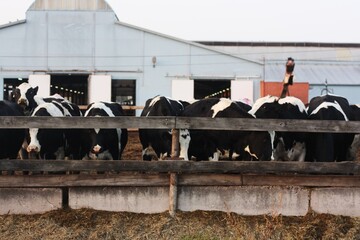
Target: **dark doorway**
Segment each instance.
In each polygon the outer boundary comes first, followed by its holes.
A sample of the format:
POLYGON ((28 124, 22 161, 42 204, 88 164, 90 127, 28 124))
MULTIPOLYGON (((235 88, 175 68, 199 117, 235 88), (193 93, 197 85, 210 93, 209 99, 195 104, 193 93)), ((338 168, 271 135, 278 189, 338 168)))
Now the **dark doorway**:
POLYGON ((88 87, 88 75, 70 74, 64 75, 51 75, 51 86, 50 93, 51 95, 55 94, 59 94, 69 101, 75 104, 80 105, 87 105, 88 87))
POLYGON ((28 82, 28 79, 16 78, 5 78, 4 81, 4 87, 3 92, 4 90, 4 95, 3 99, 5 100, 14 101, 14 96, 13 91, 14 91, 16 87, 25 82, 28 82))
POLYGON ((194 80, 194 98, 197 99, 209 98, 212 97, 217 98, 221 97, 230 98, 231 94, 231 92, 230 88, 231 84, 230 80, 223 80, 219 79, 217 80, 194 80))
POLYGON ((126 106, 135 106, 136 100, 136 81, 134 80, 114 80, 113 78, 111 89, 112 89, 111 100, 112 102, 116 102, 120 104, 125 107, 124 108, 127 115, 131 116, 135 116, 135 110, 127 109, 126 110, 126 106))

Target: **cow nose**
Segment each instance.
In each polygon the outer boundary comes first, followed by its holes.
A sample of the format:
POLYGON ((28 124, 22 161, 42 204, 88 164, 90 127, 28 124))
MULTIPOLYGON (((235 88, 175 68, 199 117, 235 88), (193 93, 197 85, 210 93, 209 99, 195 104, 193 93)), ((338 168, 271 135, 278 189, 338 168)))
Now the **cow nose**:
POLYGON ((38 146, 30 145, 27 147, 27 152, 30 153, 34 153, 32 152, 38 153, 40 150, 38 146))
POLYGON ((24 105, 27 106, 28 104, 28 103, 27 99, 21 98, 18 100, 18 104, 20 105, 24 105))
POLYGON ((93 147, 92 152, 96 154, 98 154, 101 150, 101 146, 97 145, 93 147))

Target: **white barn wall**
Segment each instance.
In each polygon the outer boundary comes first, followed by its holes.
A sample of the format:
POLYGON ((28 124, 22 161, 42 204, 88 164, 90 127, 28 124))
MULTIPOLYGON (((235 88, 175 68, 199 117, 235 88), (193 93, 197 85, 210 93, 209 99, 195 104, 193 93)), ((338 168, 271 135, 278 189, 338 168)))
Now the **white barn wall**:
POLYGON ((110 11, 48 11, 28 10, 26 22, 3 28, 0 27, 0 37, 2 44, 0 48, 0 56, 0 79, 16 71, 18 75, 43 73, 50 74, 64 74, 73 72, 91 75, 110 75, 112 79, 121 80, 136 80, 136 105, 144 105, 146 100, 158 94, 172 96, 172 80, 180 78, 196 79, 208 77, 222 79, 227 78, 234 79, 239 76, 257 75, 261 77, 263 68, 261 64, 221 53, 204 46, 119 22, 114 12, 110 11), (154 68, 152 61, 153 56, 157 60, 154 68))

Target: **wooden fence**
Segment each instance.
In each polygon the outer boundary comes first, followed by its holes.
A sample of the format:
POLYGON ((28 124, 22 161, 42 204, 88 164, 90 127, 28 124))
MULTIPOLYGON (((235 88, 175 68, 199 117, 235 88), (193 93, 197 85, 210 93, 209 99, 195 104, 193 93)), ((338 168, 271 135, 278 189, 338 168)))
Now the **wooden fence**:
MULTIPOLYGON (((342 187, 360 187, 360 163, 354 162, 324 163, 292 162, 251 162, 239 161, 199 162, 175 160, 157 161, 146 162, 129 159, 118 161, 40 160, 0 160, 0 171, 63 172, 107 172, 103 174, 23 175, 0 175, 0 188, 42 188, 110 186, 170 186, 170 213, 174 214, 176 207, 177 186, 291 186, 342 187)), ((231 130, 274 131, 356 133, 360 133, 360 122, 334 121, 299 120, 249 119, 223 118, 148 117, 127 117, 0 117, 0 128, 120 128, 194 129, 231 130)))

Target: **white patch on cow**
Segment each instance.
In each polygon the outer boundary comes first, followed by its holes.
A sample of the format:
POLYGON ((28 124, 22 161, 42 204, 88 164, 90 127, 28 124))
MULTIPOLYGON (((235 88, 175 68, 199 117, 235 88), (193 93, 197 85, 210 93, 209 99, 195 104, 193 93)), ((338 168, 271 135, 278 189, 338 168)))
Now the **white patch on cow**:
POLYGON ((251 156, 257 158, 255 159, 259 159, 256 155, 256 154, 251 153, 249 145, 248 144, 246 148, 244 148, 244 151, 249 153, 250 155, 251 156))
MULTIPOLYGON (((150 110, 149 111, 146 115, 146 117, 148 117, 151 111, 151 107, 152 107, 159 101, 162 96, 158 96, 154 97, 151 101, 149 105, 150 110)), ((168 102, 171 106, 171 102, 170 100, 177 102, 179 105, 183 106, 181 102, 177 100, 175 100, 171 98, 163 96, 168 102)))
POLYGON ((36 153, 40 152, 41 148, 41 146, 37 138, 37 136, 39 129, 37 128, 32 128, 28 130, 30 131, 29 132, 30 138, 31 139, 30 143, 27 147, 27 152, 30 152, 35 151, 36 153))
POLYGON ((224 110, 230 106, 233 102, 232 100, 225 98, 220 98, 218 103, 212 106, 211 111, 212 109, 213 113, 212 118, 213 118, 220 112, 224 110))
POLYGON ((346 115, 339 104, 335 101, 334 103, 330 102, 325 102, 321 103, 316 109, 309 114, 312 115, 318 113, 318 111, 319 111, 324 108, 333 107, 337 110, 344 116, 344 120, 347 121, 348 121, 348 119, 346 115))
POLYGON ((271 161, 275 160, 274 153, 274 147, 275 135, 275 131, 268 131, 271 139, 271 146, 272 150, 271 161))
POLYGON ((63 117, 64 115, 62 111, 52 103, 44 103, 36 107, 32 115, 33 116, 35 116, 36 112, 40 110, 38 109, 45 108, 50 115, 50 116, 57 117, 63 117))
POLYGON ((28 83, 23 83, 16 87, 20 90, 20 98, 18 99, 18 103, 19 105, 22 101, 27 100, 25 101, 27 106, 29 105, 29 103, 26 97, 26 93, 28 90, 29 89, 33 87, 28 83))
POLYGON ((35 101, 37 105, 40 105, 46 102, 44 100, 43 97, 36 95, 34 97, 34 101, 35 101))
POLYGON ((268 103, 272 103, 278 100, 278 97, 269 95, 266 96, 261 98, 260 98, 257 100, 256 101, 252 107, 252 109, 248 111, 248 113, 253 115, 254 117, 255 115, 255 113, 260 109, 263 104, 268 103))
POLYGON ((189 130, 187 129, 180 129, 179 131, 179 135, 180 151, 179 158, 182 158, 187 161, 189 160, 188 154, 188 150, 190 143, 191 139, 189 130))
POLYGON ((101 149, 101 146, 97 144, 97 145, 94 146, 92 150, 94 151, 92 152, 99 153, 101 149))
POLYGON ((114 117, 115 117, 115 116, 109 107, 108 107, 102 102, 95 102, 97 103, 93 103, 91 107, 86 111, 84 116, 86 117, 92 109, 97 108, 104 110, 106 112, 107 116, 114 117))
POLYGON ((306 114, 306 108, 303 102, 299 99, 295 97, 291 96, 287 96, 287 97, 279 99, 279 104, 284 104, 288 103, 298 107, 300 112, 305 112, 306 114))
POLYGON ((219 161, 219 152, 217 151, 213 153, 213 157, 209 157, 209 161, 219 161))
POLYGON ((65 98, 60 95, 61 94, 56 93, 48 97, 61 100, 68 101, 64 99, 65 98))
POLYGON ((356 104, 354 105, 358 108, 360 108, 360 104, 356 104))
POLYGON ((151 107, 152 107, 160 100, 161 96, 157 96, 155 97, 151 100, 151 101, 149 105, 150 110, 146 115, 147 118, 148 116, 149 115, 151 111, 151 107))
POLYGON ((161 96, 157 96, 153 98, 149 105, 149 107, 152 107, 153 106, 160 100, 161 96))
POLYGON ((161 153, 160 156, 159 160, 164 160, 168 157, 168 153, 166 151, 165 153, 161 153))

